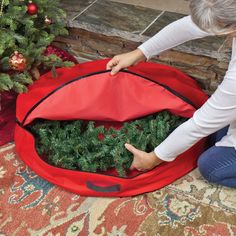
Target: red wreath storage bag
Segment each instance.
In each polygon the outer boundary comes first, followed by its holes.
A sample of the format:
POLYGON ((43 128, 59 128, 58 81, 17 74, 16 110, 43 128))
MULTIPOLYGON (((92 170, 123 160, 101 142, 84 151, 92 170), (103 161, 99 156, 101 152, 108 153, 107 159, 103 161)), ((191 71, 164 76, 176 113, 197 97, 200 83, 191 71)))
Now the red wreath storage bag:
POLYGON ((207 100, 207 96, 198 86, 195 81, 179 71, 168 66, 151 63, 143 63, 124 71, 119 72, 116 76, 111 76, 109 71, 104 70, 108 60, 100 60, 77 65, 72 68, 62 68, 57 70, 58 77, 53 79, 50 72, 44 75, 30 87, 28 93, 19 95, 17 101, 17 109, 16 113, 17 121, 15 132, 15 138, 16 150, 21 159, 38 175, 52 183, 79 194, 89 196, 130 196, 156 190, 168 184, 181 177, 196 167, 196 160, 206 147, 206 138, 200 141, 190 149, 178 157, 174 162, 164 163, 148 172, 129 171, 126 178, 119 177, 111 171, 104 173, 94 173, 58 168, 50 165, 40 158, 36 151, 34 136, 27 130, 27 126, 37 118, 52 120, 77 120, 75 119, 102 121, 103 123, 122 122, 139 118, 164 110, 179 116, 190 118, 196 110, 207 100))

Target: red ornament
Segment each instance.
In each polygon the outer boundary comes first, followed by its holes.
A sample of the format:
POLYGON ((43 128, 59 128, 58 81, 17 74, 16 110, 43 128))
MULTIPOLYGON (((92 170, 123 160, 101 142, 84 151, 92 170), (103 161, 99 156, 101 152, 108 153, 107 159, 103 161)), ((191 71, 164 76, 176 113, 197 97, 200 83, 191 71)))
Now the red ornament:
POLYGON ((17 51, 16 51, 10 56, 9 61, 9 62, 11 69, 18 71, 24 71, 26 67, 26 60, 22 54, 17 51))
POLYGON ((28 8, 27 13, 30 15, 34 15, 38 13, 38 8, 37 4, 36 4, 31 1, 29 1, 29 3, 27 5, 27 10, 28 8))

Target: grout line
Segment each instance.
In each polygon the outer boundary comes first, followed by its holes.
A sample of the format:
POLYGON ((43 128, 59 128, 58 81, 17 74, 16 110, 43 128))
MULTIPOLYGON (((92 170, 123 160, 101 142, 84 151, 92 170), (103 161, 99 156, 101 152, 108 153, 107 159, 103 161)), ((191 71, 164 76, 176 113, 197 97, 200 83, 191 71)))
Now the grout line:
POLYGON ((94 4, 99 0, 96 0, 88 6, 81 12, 77 15, 72 18, 71 21, 73 21, 78 17, 84 13, 86 11, 92 6, 94 5, 92 4, 94 4))
POLYGON ((166 11, 162 11, 149 25, 138 35, 143 35, 143 33, 155 23, 165 12, 166 11))
POLYGON ((223 47, 224 47, 228 40, 228 37, 226 37, 222 44, 217 51, 219 53, 220 53, 223 47))

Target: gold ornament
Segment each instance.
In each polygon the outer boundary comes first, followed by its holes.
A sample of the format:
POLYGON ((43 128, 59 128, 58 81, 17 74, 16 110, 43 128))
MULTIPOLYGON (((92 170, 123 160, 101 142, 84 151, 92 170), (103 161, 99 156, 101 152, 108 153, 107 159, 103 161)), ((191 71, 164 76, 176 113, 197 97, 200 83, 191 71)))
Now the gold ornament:
POLYGON ((10 56, 9 60, 9 64, 11 68, 12 69, 18 71, 24 71, 26 67, 26 60, 24 56, 20 53, 17 51, 16 51, 10 56))
POLYGON ((52 20, 46 16, 45 15, 45 20, 44 20, 46 25, 48 25, 52 24, 52 20))

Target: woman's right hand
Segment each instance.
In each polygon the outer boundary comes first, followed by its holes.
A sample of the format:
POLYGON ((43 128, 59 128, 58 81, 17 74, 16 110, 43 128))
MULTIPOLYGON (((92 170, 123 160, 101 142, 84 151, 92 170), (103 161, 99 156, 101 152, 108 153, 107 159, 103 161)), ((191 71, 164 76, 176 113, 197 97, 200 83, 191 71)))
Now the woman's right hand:
POLYGON ((107 64, 107 70, 111 70, 111 75, 115 75, 116 74, 122 69, 135 65, 140 62, 146 60, 146 58, 145 56, 140 49, 136 49, 136 50, 126 53, 118 55, 117 55, 110 60, 107 64))

